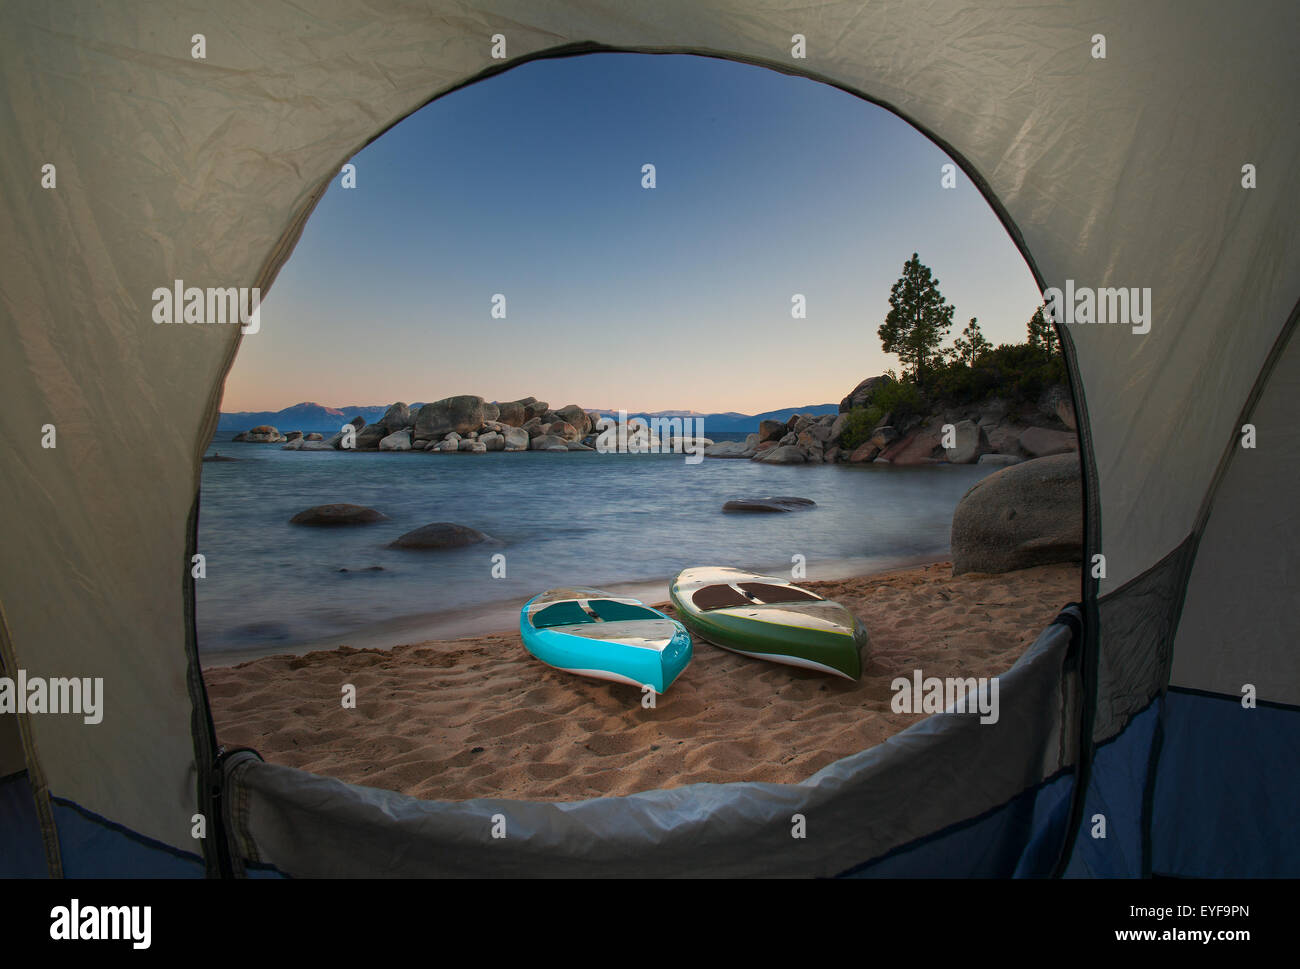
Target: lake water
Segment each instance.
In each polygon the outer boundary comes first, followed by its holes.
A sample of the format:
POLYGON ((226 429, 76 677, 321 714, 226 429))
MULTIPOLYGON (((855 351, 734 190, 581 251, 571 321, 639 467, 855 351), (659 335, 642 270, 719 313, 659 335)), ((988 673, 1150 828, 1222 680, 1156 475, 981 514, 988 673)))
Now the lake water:
POLYGON ((716 564, 790 575, 794 555, 805 557, 808 581, 872 572, 947 556, 952 512, 962 493, 994 469, 987 466, 771 466, 744 460, 708 459, 692 466, 679 455, 607 455, 591 452, 470 454, 286 452, 280 446, 220 443, 208 449, 240 460, 204 463, 198 549, 206 555, 207 577, 196 583, 199 646, 207 662, 228 662, 270 652, 297 652, 334 645, 379 646, 515 628, 521 603, 551 586, 586 585, 629 592, 649 601, 664 600, 671 577, 685 567, 716 564), (446 551, 407 551, 385 547, 404 532, 440 520, 476 527, 502 544, 446 551), (289 525, 289 518, 309 506, 340 502, 368 505, 391 520, 365 526, 318 528, 289 525), (724 514, 720 506, 734 496, 793 495, 814 499, 816 509, 785 514, 724 514), (505 554, 505 578, 493 578, 493 555, 505 554))

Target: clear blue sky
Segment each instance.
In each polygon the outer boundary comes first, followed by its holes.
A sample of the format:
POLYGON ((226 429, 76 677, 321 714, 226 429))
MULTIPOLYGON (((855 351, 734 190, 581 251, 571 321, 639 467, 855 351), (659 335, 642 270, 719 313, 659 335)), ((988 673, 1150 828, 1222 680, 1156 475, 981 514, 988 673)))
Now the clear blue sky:
POLYGON ((551 403, 634 410, 758 411, 839 400, 859 381, 899 362, 882 352, 876 331, 888 309, 888 291, 913 251, 933 270, 956 313, 951 339, 975 315, 992 343, 1020 342, 1040 296, 1027 267, 985 200, 959 171, 957 189, 940 188, 943 152, 887 111, 827 86, 756 67, 685 55, 599 54, 529 63, 445 97, 420 110, 356 155, 357 188, 333 182, 264 303, 261 333, 245 338, 225 390, 223 410, 274 410, 306 399, 335 406, 430 400, 466 392, 503 400, 532 395, 551 403), (791 319, 791 295, 807 297, 808 319, 791 319), (507 319, 489 316, 494 293, 507 296, 507 319), (640 187, 644 163, 657 166, 657 188, 640 187))

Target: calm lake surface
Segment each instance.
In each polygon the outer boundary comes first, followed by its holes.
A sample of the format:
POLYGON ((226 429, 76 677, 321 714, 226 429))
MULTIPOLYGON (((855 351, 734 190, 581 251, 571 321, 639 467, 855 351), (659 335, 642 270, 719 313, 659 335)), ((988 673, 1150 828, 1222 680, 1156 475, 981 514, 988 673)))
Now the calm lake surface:
POLYGON ((286 452, 278 446, 217 442, 208 449, 240 460, 204 463, 198 549, 206 555, 207 577, 196 583, 199 644, 207 662, 230 662, 255 655, 340 645, 379 646, 515 628, 519 605, 542 590, 563 585, 613 586, 651 601, 664 600, 671 577, 685 567, 715 564, 790 575, 794 555, 805 557, 808 581, 867 573, 944 557, 949 551, 951 517, 957 501, 973 483, 997 469, 986 466, 771 466, 744 460, 710 459, 687 465, 682 456, 536 452, 473 454, 286 452), (501 543, 447 551, 407 551, 385 547, 404 532, 438 520, 459 523, 483 531, 501 543), (378 509, 391 520, 365 526, 318 528, 289 525, 289 518, 312 505, 350 502, 378 509), (732 497, 794 494, 817 501, 816 509, 785 514, 724 514, 720 506, 732 497), (493 555, 505 554, 505 578, 493 578, 493 555))

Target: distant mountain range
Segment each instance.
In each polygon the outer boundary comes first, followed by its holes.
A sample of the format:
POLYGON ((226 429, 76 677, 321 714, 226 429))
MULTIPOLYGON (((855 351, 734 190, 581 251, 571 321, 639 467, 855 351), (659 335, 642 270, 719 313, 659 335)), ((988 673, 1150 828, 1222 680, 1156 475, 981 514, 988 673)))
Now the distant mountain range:
MULTIPOLYGON (((337 408, 311 402, 304 402, 273 412, 244 412, 220 413, 218 431, 244 431, 259 425, 268 424, 277 427, 280 431, 333 432, 343 423, 359 415, 369 423, 382 416, 388 405, 367 405, 337 408)), ((654 412, 629 412, 628 417, 682 417, 703 418, 705 432, 756 432, 760 421, 767 419, 786 421, 794 413, 820 415, 838 412, 838 404, 828 403, 786 408, 752 415, 734 412, 704 413, 688 410, 677 410, 654 412)), ((601 408, 585 408, 598 411, 602 416, 617 416, 617 411, 601 408)))

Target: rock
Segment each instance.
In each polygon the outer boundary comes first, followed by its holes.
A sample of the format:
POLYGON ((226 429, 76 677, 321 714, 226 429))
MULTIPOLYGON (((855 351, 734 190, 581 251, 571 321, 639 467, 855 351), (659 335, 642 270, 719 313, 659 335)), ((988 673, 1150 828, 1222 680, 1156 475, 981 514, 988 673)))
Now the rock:
POLYGON ((291 443, 302 438, 303 436, 301 431, 291 431, 284 438, 286 441, 291 443))
POLYGON ((529 446, 533 450, 544 450, 550 448, 558 448, 568 451, 567 443, 565 438, 555 435, 543 434, 532 439, 529 446))
POLYGON ((711 458, 740 458, 750 456, 753 450, 743 442, 729 441, 714 444, 705 448, 703 456, 711 458))
POLYGON ((579 442, 584 435, 572 424, 563 420, 558 420, 553 422, 549 425, 546 433, 551 436, 557 436, 562 438, 567 442, 579 442))
POLYGON ((991 450, 996 453, 1011 454, 1017 454, 1019 450, 1019 441, 1026 428, 1009 422, 991 427, 985 427, 986 436, 991 450))
POLYGON ((779 445, 764 452, 754 459, 765 463, 782 464, 796 464, 805 463, 807 459, 803 451, 797 447, 789 445, 779 445))
POLYGON ((757 455, 778 446, 778 442, 774 440, 768 440, 759 443, 755 449, 757 455))
POLYGON ((399 430, 381 439, 378 446, 380 451, 408 451, 412 449, 412 440, 410 432, 406 430, 399 430))
POLYGON ((839 441, 842 435, 843 429, 848 419, 847 413, 841 413, 834 416, 830 429, 828 441, 839 441))
POLYGON ((793 446, 797 444, 798 440, 798 434, 793 431, 789 431, 779 439, 778 444, 781 446, 793 446))
POLYGON ((862 463, 871 462, 875 460, 881 451, 881 447, 873 442, 869 441, 864 443, 854 450, 848 459, 850 463, 862 463))
POLYGON ((472 452, 479 443, 475 438, 465 437, 458 442, 457 450, 461 452, 472 452))
POLYGON ((544 401, 540 401, 530 398, 525 398, 530 402, 525 405, 525 419, 540 418, 549 411, 549 404, 544 401))
POLYGON ((446 440, 434 443, 426 450, 442 453, 452 453, 458 451, 461 442, 459 438, 455 440, 446 440))
MULTIPOLYGON (((207 455, 202 458, 202 462, 231 462, 241 460, 233 457, 219 455, 219 452, 215 452, 211 455, 207 455)), ((290 442, 290 445, 286 445, 284 449, 292 449, 292 445, 297 442, 290 442)))
POLYGON ((760 435, 757 433, 748 433, 744 441, 746 448, 755 448, 760 442, 760 435))
POLYGON ((504 445, 503 450, 512 452, 519 451, 523 451, 528 449, 530 440, 528 432, 518 427, 512 427, 503 433, 504 445))
POLYGON ((840 460, 843 450, 838 445, 834 445, 826 450, 823 459, 825 463, 835 463, 840 460))
POLYGON ((592 429, 587 413, 582 408, 575 404, 569 404, 555 411, 560 420, 575 428, 577 435, 573 440, 579 440, 588 434, 592 429))
POLYGON ((287 439, 274 427, 269 425, 260 425, 245 432, 243 440, 252 443, 282 443, 287 439))
POLYGON ((970 420, 962 420, 954 425, 955 447, 945 449, 947 460, 955 464, 970 464, 975 462, 979 456, 989 445, 982 427, 970 420))
POLYGON ((1032 457, 1043 457, 1077 450, 1077 435, 1070 432, 1031 427, 1024 431, 1019 437, 1019 446, 1032 457))
POLYGON ((318 526, 335 526, 367 524, 387 520, 387 516, 371 508, 347 503, 337 503, 314 506, 298 513, 289 520, 291 524, 318 526))
POLYGON ((1007 401, 999 398, 985 403, 980 409, 978 423, 985 426, 1001 424, 1006 418, 1009 410, 1007 401))
POLYGON ((310 442, 318 442, 323 440, 323 435, 317 432, 312 432, 304 435, 304 440, 310 442))
POLYGON ((539 418, 531 418, 522 425, 522 429, 526 431, 531 438, 539 436, 543 433, 543 424, 539 418))
POLYGON ((377 423, 383 427, 391 434, 413 424, 413 418, 408 405, 403 402, 396 402, 389 407, 377 423))
POLYGON ((500 413, 500 409, 498 404, 494 402, 485 402, 483 406, 483 422, 495 422, 499 419, 500 413))
POLYGON ((450 431, 465 435, 481 426, 484 420, 484 401, 482 397, 471 395, 458 395, 424 405, 420 410, 414 423, 416 440, 443 439, 450 431))
POLYGON ((1063 454, 1028 461, 1002 469, 976 483, 961 499, 954 514, 951 539, 954 575, 970 572, 1001 572, 1058 562, 1080 562, 1083 538, 1081 473, 1076 454, 1063 454))
POLYGON ((324 441, 317 441, 305 440, 302 444, 300 448, 294 448, 295 450, 308 451, 331 451, 336 450, 334 446, 324 441))
MULTIPOLYGON (((291 450, 293 451, 302 450, 306 444, 313 443, 311 442, 307 442, 301 438, 292 440, 282 446, 282 450, 291 450)), ((224 460, 235 460, 233 459, 221 459, 224 460)), ((204 458, 204 460, 209 460, 208 458, 204 458)))
POLYGON ((909 434, 894 444, 882 450, 880 456, 896 466, 908 466, 937 463, 936 453, 942 455, 938 428, 922 428, 909 434))
POLYGON ((880 449, 884 449, 897 441, 901 435, 894 427, 885 425, 875 429, 869 441, 874 444, 880 449))
MULTIPOLYGON (((594 452, 595 448, 579 442, 566 442, 566 450, 571 451, 583 451, 594 452)), ((552 448, 548 448, 548 450, 552 450, 552 448)))
POLYGON ((841 402, 839 406, 840 413, 845 413, 856 407, 864 407, 868 405, 874 392, 883 384, 890 382, 890 377, 882 375, 865 379, 854 388, 841 402))
POLYGON ((505 449, 505 439, 503 435, 494 431, 490 431, 478 437, 478 442, 482 444, 487 451, 501 451, 505 449))
POLYGON ((1056 404, 1056 415, 1069 431, 1077 431, 1077 421, 1072 401, 1067 397, 1058 400, 1056 404))
POLYGON ((462 547, 487 542, 495 542, 491 537, 473 528, 449 522, 435 522, 410 531, 390 543, 389 547, 409 549, 432 550, 462 547))
POLYGON ((355 450, 374 450, 378 448, 382 440, 389 436, 390 432, 381 424, 370 424, 358 432, 355 439, 355 450))
POLYGON ((232 437, 232 442, 247 442, 248 432, 239 432, 232 437))
POLYGON ((764 497, 762 498, 740 498, 727 501, 723 506, 722 510, 728 512, 758 512, 767 513, 788 512, 812 508, 816 504, 814 500, 798 497, 764 497))
POLYGON ((760 422, 758 434, 759 442, 779 440, 786 432, 786 428, 783 422, 772 420, 764 420, 760 422))
POLYGON ((980 456, 977 462, 980 465, 1007 466, 1022 463, 1023 459, 1018 456, 996 453, 985 453, 980 456))
POLYGON ((524 403, 517 401, 498 404, 498 415, 496 420, 503 424, 514 427, 520 427, 526 420, 524 403))
POLYGON ((832 416, 831 421, 820 421, 808 427, 805 432, 820 443, 824 445, 832 439, 832 430, 834 418, 832 416))

